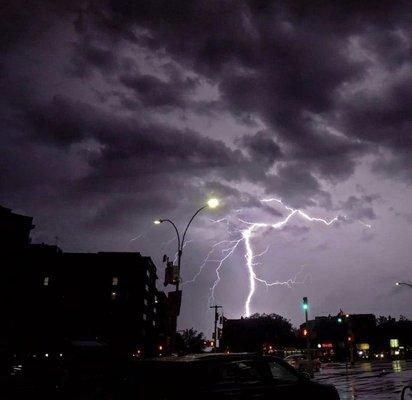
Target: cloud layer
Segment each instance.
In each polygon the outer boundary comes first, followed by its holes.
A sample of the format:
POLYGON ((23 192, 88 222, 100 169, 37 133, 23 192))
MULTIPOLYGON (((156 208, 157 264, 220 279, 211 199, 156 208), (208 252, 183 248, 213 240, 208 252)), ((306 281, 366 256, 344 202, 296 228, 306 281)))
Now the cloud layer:
MULTIPOLYGON (((221 215, 241 210, 275 217, 282 213, 259 202, 259 198, 275 196, 294 207, 313 208, 368 223, 380 218, 375 210, 383 195, 377 187, 362 191, 357 184, 368 187, 367 179, 358 177, 358 170, 383 181, 388 178, 410 185, 412 176, 411 148, 412 71, 411 8, 410 2, 369 2, 233 1, 185 1, 177 0, 135 1, 117 0, 56 2, 9 1, 1 12, 0 117, 0 202, 38 217, 39 239, 50 240, 59 235, 68 249, 85 250, 106 247, 121 249, 126 237, 160 213, 180 219, 213 194, 226 199, 221 215), (339 187, 357 187, 343 191, 339 187)), ((331 246, 324 241, 311 247, 326 250, 331 246)), ((305 234, 305 229, 295 228, 290 235, 305 234)), ((395 210, 398 216, 410 210, 395 210)))

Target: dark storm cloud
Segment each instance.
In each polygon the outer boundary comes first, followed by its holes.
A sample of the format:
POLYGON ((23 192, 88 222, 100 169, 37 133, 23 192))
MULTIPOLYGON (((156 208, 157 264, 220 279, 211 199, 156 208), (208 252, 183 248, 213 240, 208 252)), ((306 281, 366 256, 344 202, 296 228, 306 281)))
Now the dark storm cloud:
POLYGON ((244 158, 239 150, 233 150, 220 141, 208 138, 190 130, 182 130, 157 123, 144 123, 133 118, 115 117, 83 102, 74 102, 62 96, 54 96, 49 103, 37 106, 34 110, 29 104, 27 109, 20 110, 28 137, 35 141, 62 146, 72 145, 91 138, 101 146, 98 156, 87 160, 96 172, 93 178, 104 176, 108 179, 130 175, 166 173, 171 172, 193 175, 205 175, 218 172, 220 176, 230 180, 239 180, 248 173, 249 162, 244 158))
POLYGON ((72 65, 69 71, 72 74, 81 78, 89 78, 96 69, 106 74, 111 74, 119 68, 118 60, 114 53, 111 49, 103 48, 95 46, 89 43, 76 43, 73 50, 72 65))
MULTIPOLYGON (((144 33, 137 35, 140 43, 153 50, 164 50, 174 59, 217 83, 223 100, 236 118, 242 115, 247 122, 251 115, 256 115, 270 125, 280 142, 291 150, 290 158, 300 158, 319 176, 335 181, 346 178, 353 173, 356 157, 366 151, 370 142, 390 147, 405 144, 410 114, 408 82, 402 79, 386 94, 371 102, 367 98, 345 104, 339 101, 339 92, 343 86, 363 80, 369 63, 349 57, 349 46, 352 38, 359 36, 364 46, 375 54, 380 65, 394 70, 409 62, 411 57, 410 47, 399 36, 399 30, 408 30, 407 22, 411 12, 408 2, 378 2, 368 6, 354 2, 345 4, 341 3, 262 2, 258 1, 242 2, 175 2, 171 1, 141 2, 116 1, 112 3, 111 19, 100 18, 97 9, 95 15, 101 25, 110 21, 111 26, 123 27, 123 31, 131 30, 134 25, 144 28, 144 33), (315 126, 314 119, 321 117, 326 125, 341 128, 346 137, 338 137, 327 133, 324 127, 315 126), (338 114, 344 123, 335 122, 338 114)), ((394 172, 402 167, 394 162, 380 166, 394 172)))
POLYGON ((83 140, 87 134, 87 125, 91 126, 95 120, 90 114, 94 109, 87 104, 81 103, 74 103, 68 99, 61 96, 54 96, 50 102, 46 104, 28 104, 26 109, 21 110, 22 119, 26 124, 28 135, 32 140, 59 145, 66 146, 83 140))
MULTIPOLYGON (((217 112, 227 110, 239 121, 244 121, 245 126, 253 126, 256 117, 261 119, 271 128, 265 136, 261 133, 243 139, 243 144, 255 162, 269 168, 282 156, 283 162, 292 161, 291 166, 285 167, 275 177, 270 175, 266 187, 292 199, 296 205, 308 205, 307 196, 321 197, 326 205, 326 195, 317 181, 321 177, 336 183, 347 178, 353 173, 358 156, 368 151, 372 139, 358 130, 362 124, 367 124, 367 119, 357 118, 356 113, 362 114, 357 106, 339 101, 339 90, 344 86, 361 80, 367 68, 365 62, 351 59, 348 48, 351 37, 358 35, 365 37, 366 42, 376 42, 374 51, 382 53, 388 47, 383 37, 373 38, 381 26, 389 32, 398 23, 403 26, 403 17, 397 17, 398 6, 389 7, 389 19, 380 8, 364 15, 365 9, 354 4, 344 7, 330 4, 321 8, 289 2, 272 3, 248 2, 133 2, 117 1, 104 11, 99 7, 90 7, 87 13, 82 13, 83 25, 94 24, 108 34, 144 46, 150 51, 167 53, 175 62, 217 84, 222 102, 197 102, 190 98, 198 84, 193 79, 170 75, 168 79, 138 72, 118 74, 119 82, 132 91, 132 95, 122 95, 122 105, 132 110, 143 108, 174 109, 189 109, 199 114, 217 104, 217 112), (305 169, 307 178, 290 172, 294 169, 305 169), (331 134, 330 127, 344 130, 342 135, 331 134), (291 183, 289 188, 284 187, 287 182, 291 183)), ((82 51, 83 69, 87 63, 98 68, 112 68, 114 58, 93 48, 82 51)), ((383 130, 383 135, 396 128, 392 125, 383 130)), ((397 58, 401 64, 406 57, 399 54, 397 58)), ((397 44, 396 38, 389 39, 393 45, 397 44)), ((396 169, 396 160, 391 163, 392 169, 396 169)))
MULTIPOLYGON (((5 55, 27 54, 27 60, 35 60, 37 46, 47 49, 46 33, 60 25, 69 27, 59 47, 68 46, 62 69, 62 80, 67 79, 59 90, 45 80, 37 83, 38 77, 28 66, 14 65, 12 56, 4 65, 5 73, 1 84, 9 122, 5 129, 16 132, 31 146, 56 147, 70 158, 78 145, 75 163, 82 163, 82 173, 70 169, 70 193, 84 198, 86 188, 99 194, 109 190, 124 193, 139 185, 150 188, 154 199, 158 200, 158 187, 167 182, 172 192, 174 185, 186 187, 186 195, 205 182, 222 179, 230 183, 247 181, 260 186, 267 194, 277 195, 295 207, 317 205, 333 209, 331 196, 324 188, 323 181, 335 184, 351 177, 361 155, 373 153, 377 159, 375 170, 404 178, 412 177, 410 157, 411 102, 410 77, 411 46, 407 39, 410 29, 407 23, 411 8, 408 2, 378 2, 372 6, 359 2, 341 3, 250 1, 133 1, 118 0, 111 2, 73 1, 69 5, 31 2, 11 2, 2 10, 2 48, 5 55), (230 115, 244 127, 237 140, 223 136, 212 139, 192 129, 169 126, 157 119, 181 110, 210 117, 230 115), (164 72, 149 71, 139 68, 139 49, 160 60, 164 72), (371 67, 390 74, 377 89, 369 79, 371 67), (196 97, 208 84, 217 91, 217 99, 196 97), (95 97, 82 98, 81 86, 91 86, 95 97), (64 93, 73 85, 78 85, 78 97, 64 93), (22 79, 12 79, 15 68, 23 70, 22 79), (103 104, 113 108, 103 110, 98 107, 103 104), (29 82, 28 89, 19 89, 24 83, 29 82), (92 81, 97 75, 104 83, 92 81), (238 150, 228 144, 231 139, 238 150)), ((373 209, 358 204, 366 199, 353 198, 339 205, 347 211, 366 218, 374 218, 373 209)), ((253 208, 255 199, 250 197, 244 203, 253 208)), ((11 145, 11 136, 7 134, 3 145, 11 145)), ((39 172, 46 162, 37 159, 39 172)), ((8 171, 13 169, 13 160, 8 159, 8 171)), ((119 198, 121 204, 129 204, 127 199, 119 198)), ((233 198, 240 193, 225 193, 233 198)))
POLYGON ((120 82, 134 91, 137 97, 145 107, 170 107, 174 108, 179 107, 184 108, 186 103, 188 95, 194 90, 197 84, 193 79, 187 78, 183 80, 179 77, 173 77, 171 81, 164 81, 154 76, 145 74, 137 74, 133 75, 124 75, 120 77, 120 82))
POLYGON ((348 217, 352 219, 362 220, 365 219, 372 220, 376 219, 376 215, 373 208, 373 204, 378 200, 379 200, 380 196, 374 195, 375 196, 367 195, 363 195, 359 197, 353 195, 348 197, 346 201, 342 202, 338 208, 346 212, 348 217))
POLYGON ((290 164, 279 168, 276 175, 268 175, 263 185, 268 193, 277 193, 283 199, 287 199, 287 201, 292 207, 313 206, 317 205, 329 209, 332 205, 330 194, 321 189, 319 182, 310 172, 305 164, 299 163, 290 164))
POLYGON ((252 158, 255 162, 266 164, 269 168, 281 155, 281 150, 280 148, 273 139, 273 136, 268 132, 262 131, 258 131, 254 136, 248 135, 244 136, 241 141, 241 145, 248 151, 252 158))

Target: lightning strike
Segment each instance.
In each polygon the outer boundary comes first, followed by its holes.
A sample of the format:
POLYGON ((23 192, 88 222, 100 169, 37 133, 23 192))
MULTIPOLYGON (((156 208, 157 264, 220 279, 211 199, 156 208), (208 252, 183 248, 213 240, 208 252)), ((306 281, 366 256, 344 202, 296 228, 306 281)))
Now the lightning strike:
MULTIPOLYGON (((286 226, 293 217, 299 217, 304 220, 309 222, 322 224, 329 227, 340 220, 348 220, 347 216, 336 216, 330 219, 326 219, 317 217, 313 217, 304 211, 287 206, 280 199, 274 198, 260 200, 264 203, 275 202, 282 206, 288 213, 283 219, 275 223, 259 222, 252 222, 236 217, 236 221, 244 226, 240 228, 232 228, 228 219, 224 218, 217 220, 212 220, 213 223, 221 223, 225 221, 228 233, 232 236, 236 234, 237 238, 230 240, 223 240, 214 244, 202 262, 198 271, 191 280, 184 282, 186 284, 194 282, 203 271, 207 263, 216 262, 217 264, 215 271, 216 278, 210 290, 209 304, 213 301, 215 290, 221 280, 220 272, 226 260, 230 258, 241 243, 244 243, 245 249, 245 258, 249 284, 249 291, 244 306, 245 314, 248 318, 251 314, 251 303, 256 290, 256 282, 264 284, 267 288, 278 285, 291 287, 295 284, 304 282, 306 280, 298 281, 298 276, 300 272, 293 278, 283 281, 276 281, 270 282, 259 277, 256 272, 255 267, 260 264, 255 262, 255 259, 262 256, 268 252, 269 246, 261 253, 255 254, 252 245, 252 239, 254 235, 259 229, 268 228, 279 230, 286 226), (213 260, 212 256, 220 246, 225 246, 221 251, 221 257, 213 260)), ((358 221, 367 228, 371 228, 371 225, 358 221)))
POLYGON ((128 242, 132 242, 136 240, 137 240, 143 236, 143 233, 140 234, 135 237, 129 240, 131 241, 128 242))

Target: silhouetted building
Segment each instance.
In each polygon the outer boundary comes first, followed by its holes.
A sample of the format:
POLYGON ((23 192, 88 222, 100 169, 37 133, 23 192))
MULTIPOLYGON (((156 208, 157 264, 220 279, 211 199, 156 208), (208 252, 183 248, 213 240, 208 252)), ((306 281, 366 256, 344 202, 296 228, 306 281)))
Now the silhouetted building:
POLYGON ((300 327, 301 338, 308 334, 312 349, 317 349, 332 358, 339 359, 344 359, 356 356, 363 358, 369 358, 373 347, 374 339, 376 332, 376 317, 372 314, 344 314, 342 312, 335 316, 318 316, 313 320, 308 321, 307 326, 304 322, 300 327))
POLYGON ((7 253, 11 253, 23 251, 27 249, 30 243, 30 233, 34 226, 32 223, 33 219, 32 217, 21 215, 14 213, 10 209, 0 206, 0 250, 2 254, 7 253))
POLYGON ((68 342, 97 340, 108 345, 115 351, 133 354, 155 353, 162 338, 164 305, 159 311, 159 299, 164 296, 156 290, 156 268, 150 257, 145 257, 138 253, 103 252, 95 253, 64 253, 56 246, 34 245, 24 254, 15 257, 3 273, 1 281, 0 308, 3 327, 0 334, 15 352, 61 352, 68 342))

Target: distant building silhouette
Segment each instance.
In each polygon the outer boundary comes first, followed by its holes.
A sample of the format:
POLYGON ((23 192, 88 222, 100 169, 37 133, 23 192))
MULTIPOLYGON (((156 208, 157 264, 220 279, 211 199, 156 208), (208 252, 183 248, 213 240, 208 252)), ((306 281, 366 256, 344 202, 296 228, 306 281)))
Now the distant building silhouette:
POLYGON ((32 217, 17 214, 12 212, 13 211, 0 205, 0 250, 2 254, 9 253, 20 252, 27 249, 30 243, 30 233, 34 226, 32 223, 33 219, 32 217))
POLYGON ((301 337, 306 330, 311 343, 312 348, 318 348, 332 358, 339 359, 345 359, 351 356, 361 356, 361 358, 370 357, 375 343, 376 329, 376 317, 372 314, 344 314, 342 312, 335 316, 316 316, 314 320, 309 320, 307 326, 305 323, 300 326, 301 337))

